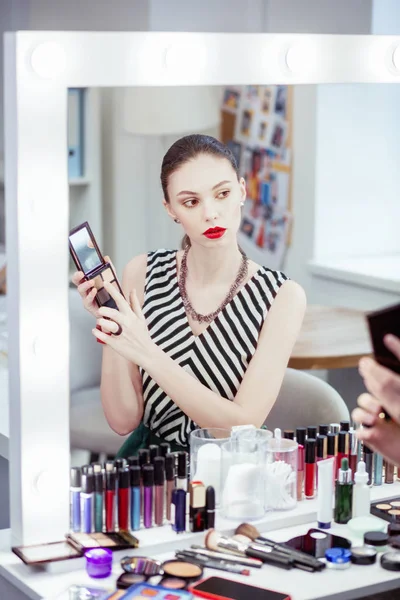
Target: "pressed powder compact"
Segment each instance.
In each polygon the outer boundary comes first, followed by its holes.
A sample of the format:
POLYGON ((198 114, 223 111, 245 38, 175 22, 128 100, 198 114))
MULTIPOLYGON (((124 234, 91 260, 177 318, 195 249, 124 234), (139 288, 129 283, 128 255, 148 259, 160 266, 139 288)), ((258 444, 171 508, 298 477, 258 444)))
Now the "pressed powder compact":
POLYGON ((92 231, 88 223, 84 222, 70 231, 69 240, 70 253, 78 270, 83 272, 85 281, 92 280, 97 292, 95 299, 98 306, 105 306, 111 308, 117 309, 116 303, 104 287, 104 282, 108 282, 116 287, 116 288, 123 296, 123 293, 111 263, 106 262, 100 251, 92 231))
POLYGON ((400 523, 400 498, 396 497, 391 500, 378 502, 371 504, 371 513, 376 516, 387 521, 392 522, 396 522, 400 523))
POLYGON ((203 568, 196 564, 177 559, 173 559, 165 562, 162 565, 162 569, 165 576, 173 578, 177 578, 186 581, 186 584, 191 583, 197 580, 202 577, 203 573, 203 568))

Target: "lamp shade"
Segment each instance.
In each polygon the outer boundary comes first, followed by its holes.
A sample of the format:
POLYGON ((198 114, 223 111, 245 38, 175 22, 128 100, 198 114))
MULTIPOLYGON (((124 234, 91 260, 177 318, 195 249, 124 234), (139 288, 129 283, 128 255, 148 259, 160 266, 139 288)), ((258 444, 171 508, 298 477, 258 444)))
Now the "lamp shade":
POLYGON ((125 132, 138 135, 164 135, 183 134, 210 129, 219 125, 220 121, 220 88, 216 86, 194 86, 192 87, 137 87, 124 90, 122 122, 125 132))

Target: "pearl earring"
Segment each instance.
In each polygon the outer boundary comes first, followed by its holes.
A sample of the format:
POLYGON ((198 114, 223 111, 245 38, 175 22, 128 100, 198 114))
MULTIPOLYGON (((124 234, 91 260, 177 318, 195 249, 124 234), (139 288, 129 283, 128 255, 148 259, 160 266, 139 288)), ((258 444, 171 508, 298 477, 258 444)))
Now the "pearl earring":
POLYGON ((244 206, 244 201, 241 201, 240 204, 240 206, 244 206))
POLYGON ((174 222, 178 224, 180 224, 180 221, 178 219, 174 219, 174 222))

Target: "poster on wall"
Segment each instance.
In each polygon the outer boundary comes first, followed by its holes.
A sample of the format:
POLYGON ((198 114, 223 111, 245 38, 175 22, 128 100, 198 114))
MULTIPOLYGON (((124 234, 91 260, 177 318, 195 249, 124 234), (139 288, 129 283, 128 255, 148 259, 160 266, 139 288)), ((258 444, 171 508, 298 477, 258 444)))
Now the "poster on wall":
POLYGON ((239 242, 244 251, 253 259, 269 268, 278 269, 283 268, 287 248, 289 244, 292 220, 290 196, 291 158, 290 138, 291 124, 290 97, 290 87, 281 85, 269 86, 241 86, 229 87, 224 90, 222 103, 221 138, 229 147, 234 155, 239 167, 239 174, 246 180, 247 198, 243 208, 242 219, 239 234, 239 242))

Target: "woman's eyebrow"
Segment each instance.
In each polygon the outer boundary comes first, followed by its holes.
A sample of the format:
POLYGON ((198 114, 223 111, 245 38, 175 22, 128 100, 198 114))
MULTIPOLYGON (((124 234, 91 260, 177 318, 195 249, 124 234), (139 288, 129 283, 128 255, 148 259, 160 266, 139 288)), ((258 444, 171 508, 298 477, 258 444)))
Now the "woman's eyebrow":
MULTIPOLYGON (((195 195, 198 193, 191 191, 187 190, 183 190, 177 194, 177 196, 188 195, 195 195)), ((213 186, 212 190, 214 191, 214 190, 223 185, 231 183, 231 181, 229 180, 224 180, 213 186)))

